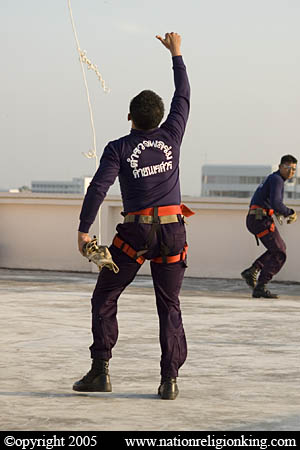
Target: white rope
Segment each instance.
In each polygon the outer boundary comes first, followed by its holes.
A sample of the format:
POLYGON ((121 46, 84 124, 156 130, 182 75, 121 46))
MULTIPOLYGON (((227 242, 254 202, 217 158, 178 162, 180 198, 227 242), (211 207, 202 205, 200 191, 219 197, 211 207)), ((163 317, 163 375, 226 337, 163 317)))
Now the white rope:
POLYGON ((74 21, 73 16, 71 5, 71 0, 68 0, 68 6, 70 14, 71 22, 76 43, 84 81, 86 91, 89 110, 93 139, 93 148, 88 152, 82 154, 88 158, 95 158, 96 164, 96 170, 98 167, 98 161, 97 150, 96 135, 94 123, 93 114, 90 98, 86 75, 84 68, 84 63, 86 64, 89 70, 93 70, 96 74, 98 79, 101 83, 103 89, 106 94, 110 91, 105 82, 96 65, 95 65, 87 58, 85 50, 81 50, 76 29, 74 21))
MULTIPOLYGON (((73 16, 71 5, 71 0, 68 0, 68 6, 70 14, 71 22, 76 43, 84 81, 89 109, 91 126, 92 130, 93 138, 93 147, 90 151, 86 153, 82 152, 85 157, 90 158, 95 158, 96 170, 98 169, 98 159, 97 152, 96 135, 94 123, 93 114, 90 98, 86 75, 84 68, 84 63, 86 64, 88 69, 93 70, 96 74, 100 82, 105 93, 109 93, 109 89, 106 85, 105 82, 96 65, 95 65, 87 58, 85 50, 81 50, 74 21, 73 16)), ((101 242, 101 225, 100 208, 98 213, 98 217, 99 237, 98 241, 101 242)))
POLYGON ((110 89, 106 86, 105 81, 102 76, 98 69, 98 67, 89 60, 86 55, 86 51, 85 50, 81 51, 78 49, 80 55, 80 59, 82 62, 87 64, 89 70, 93 70, 96 74, 98 78, 101 83, 103 89, 105 93, 109 93, 110 91, 110 89))

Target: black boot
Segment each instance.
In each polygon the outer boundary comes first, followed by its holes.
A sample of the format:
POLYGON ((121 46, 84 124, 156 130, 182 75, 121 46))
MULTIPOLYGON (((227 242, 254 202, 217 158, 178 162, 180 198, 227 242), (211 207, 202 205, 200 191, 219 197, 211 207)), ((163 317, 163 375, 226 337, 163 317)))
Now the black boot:
POLYGON ((278 295, 274 294, 273 294, 268 290, 266 289, 266 285, 262 284, 258 284, 254 289, 252 295, 252 297, 257 298, 270 298, 268 299, 274 298, 278 298, 278 295))
POLYGON ((252 289, 255 288, 257 282, 257 278, 259 271, 259 269, 253 266, 252 266, 249 268, 244 270, 241 274, 242 277, 246 282, 252 289))
POLYGON ((161 383, 158 389, 158 395, 162 398, 160 399, 174 400, 177 396, 179 392, 178 387, 176 382, 176 378, 162 378, 161 383))
POLYGON ((83 378, 73 384, 73 390, 77 391, 86 392, 111 392, 112 390, 109 373, 108 367, 109 365, 108 361, 98 359, 94 359, 92 363, 91 369, 83 378))

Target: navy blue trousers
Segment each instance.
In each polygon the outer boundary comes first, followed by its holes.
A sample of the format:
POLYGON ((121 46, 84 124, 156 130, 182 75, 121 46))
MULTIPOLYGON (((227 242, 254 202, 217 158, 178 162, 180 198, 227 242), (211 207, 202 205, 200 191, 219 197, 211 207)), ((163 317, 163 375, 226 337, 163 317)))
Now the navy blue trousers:
MULTIPOLYGON (((267 251, 257 258, 253 264, 257 268, 261 270, 258 280, 258 284, 267 284, 272 279, 274 275, 280 271, 286 260, 286 246, 276 226, 274 232, 270 232, 263 237, 259 238, 262 243, 266 247, 267 251)), ((248 215, 246 223, 248 230, 255 235, 269 228, 273 221, 272 217, 264 217, 260 220, 256 220, 255 215, 248 215)))
MULTIPOLYGON (((186 266, 184 261, 169 264, 165 263, 155 263, 151 261, 150 265, 156 299, 156 303, 159 320, 159 334, 161 350, 161 377, 178 377, 178 371, 185 361, 187 354, 187 345, 182 320, 179 297, 181 287, 186 266)), ((117 303, 120 295, 123 291, 134 279, 141 265, 111 244, 109 249, 115 262, 121 270, 116 274, 105 267, 100 273, 92 297, 92 325, 93 343, 90 348, 92 358, 100 358, 108 361, 112 356, 112 350, 116 343, 118 338, 117 303)), ((150 231, 151 225, 134 223, 118 224, 117 229, 119 237, 131 246, 137 251, 145 248, 146 241, 150 231)), ((185 225, 180 219, 179 223, 161 225, 162 240, 168 247, 170 251, 169 255, 175 255, 181 252, 186 241, 185 225)), ((147 260, 160 256, 160 242, 156 234, 147 252, 143 255, 147 260)))

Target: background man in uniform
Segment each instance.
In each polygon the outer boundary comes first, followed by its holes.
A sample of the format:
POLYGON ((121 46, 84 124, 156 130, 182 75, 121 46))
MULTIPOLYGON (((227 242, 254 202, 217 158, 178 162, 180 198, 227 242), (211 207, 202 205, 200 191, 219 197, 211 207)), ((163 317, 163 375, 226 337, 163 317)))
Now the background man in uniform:
POLYGON ((82 206, 78 236, 78 245, 81 252, 85 243, 90 242, 88 231, 110 186, 119 176, 124 212, 124 223, 117 226, 117 234, 109 249, 115 262, 120 269, 117 275, 105 267, 100 273, 92 298, 92 323, 93 343, 90 348, 93 368, 83 378, 74 384, 73 389, 77 391, 111 391, 108 363, 118 336, 117 309, 117 301, 123 290, 132 282, 144 259, 151 259, 150 263, 156 298, 160 329, 161 361, 161 381, 158 393, 163 399, 175 399, 178 393, 176 379, 179 369, 186 359, 187 348, 178 295, 180 291, 186 265, 186 238, 185 227, 182 215, 194 214, 181 203, 181 197, 179 179, 179 161, 180 147, 189 113, 190 89, 186 70, 181 53, 181 37, 176 33, 167 33, 164 38, 156 36, 171 53, 174 73, 175 91, 168 116, 165 122, 159 127, 164 114, 164 106, 161 98, 152 91, 143 91, 131 100, 128 118, 133 125, 130 134, 108 143, 101 158, 100 165, 88 189, 82 206))
POLYGON ((297 160, 293 155, 286 155, 281 158, 279 170, 269 175, 263 183, 259 185, 250 202, 250 208, 246 222, 248 230, 255 235, 258 244, 258 238, 268 250, 254 262, 251 267, 243 271, 241 275, 253 290, 252 296, 256 298, 279 298, 266 289, 266 285, 282 267, 286 260, 286 246, 278 231, 272 217, 274 213, 282 222, 282 217, 287 218, 287 224, 294 222, 297 218, 296 212, 284 205, 283 201, 284 189, 284 182, 295 175, 297 160), (259 273, 259 278, 257 279, 259 273))

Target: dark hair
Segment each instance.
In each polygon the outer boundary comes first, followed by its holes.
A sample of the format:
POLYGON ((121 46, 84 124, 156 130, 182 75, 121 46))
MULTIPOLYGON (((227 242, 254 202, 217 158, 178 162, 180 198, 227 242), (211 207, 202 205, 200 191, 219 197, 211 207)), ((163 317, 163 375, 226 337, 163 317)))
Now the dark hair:
POLYGON ((154 92, 150 90, 144 90, 131 100, 129 109, 131 118, 138 129, 147 130, 157 127, 161 121, 163 117, 164 113, 164 105, 162 99, 154 92))
POLYGON ((282 156, 280 163, 280 164, 289 163, 297 164, 297 160, 294 156, 287 154, 289 155, 286 155, 282 156))

